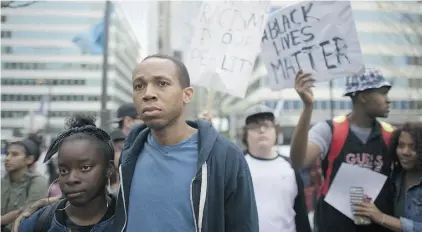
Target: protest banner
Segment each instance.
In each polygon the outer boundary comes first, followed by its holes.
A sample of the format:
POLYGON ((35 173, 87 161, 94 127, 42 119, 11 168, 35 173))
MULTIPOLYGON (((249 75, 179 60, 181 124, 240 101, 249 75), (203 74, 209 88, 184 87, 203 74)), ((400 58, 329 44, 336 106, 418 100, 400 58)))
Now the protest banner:
POLYGON ((204 1, 201 7, 191 44, 190 49, 187 55, 186 63, 190 73, 191 79, 193 85, 201 86, 235 96, 243 98, 247 89, 249 77, 252 73, 255 61, 260 49, 260 43, 263 31, 266 24, 268 1, 255 1, 246 3, 239 1, 229 1, 204 1))
POLYGON ((296 73, 301 69, 305 72, 312 73, 317 82, 331 80, 337 78, 359 73, 364 72, 364 66, 363 59, 352 10, 351 5, 349 1, 307 1, 298 3, 276 11, 269 15, 261 44, 261 55, 266 66, 268 74, 268 84, 272 90, 277 90, 294 87, 296 73))

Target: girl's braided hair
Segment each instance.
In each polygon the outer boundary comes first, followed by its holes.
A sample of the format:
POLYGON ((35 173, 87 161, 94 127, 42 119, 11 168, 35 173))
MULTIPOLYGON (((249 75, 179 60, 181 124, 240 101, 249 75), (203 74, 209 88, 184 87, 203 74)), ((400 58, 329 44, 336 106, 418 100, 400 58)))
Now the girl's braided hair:
POLYGON ((66 119, 66 130, 55 139, 51 144, 45 156, 44 163, 48 161, 56 153, 57 153, 61 145, 66 139, 71 138, 90 139, 95 138, 100 142, 99 146, 106 156, 107 160, 113 160, 114 156, 114 149, 111 142, 111 139, 107 132, 95 126, 95 117, 87 115, 75 114, 66 119))
POLYGON ((419 157, 418 169, 422 169, 422 123, 405 123, 402 127, 397 129, 392 133, 390 143, 389 152, 389 156, 393 158, 394 169, 402 169, 402 167, 399 161, 399 159, 396 151, 399 144, 399 138, 402 132, 408 132, 411 136, 413 140, 414 146, 414 150, 419 157))

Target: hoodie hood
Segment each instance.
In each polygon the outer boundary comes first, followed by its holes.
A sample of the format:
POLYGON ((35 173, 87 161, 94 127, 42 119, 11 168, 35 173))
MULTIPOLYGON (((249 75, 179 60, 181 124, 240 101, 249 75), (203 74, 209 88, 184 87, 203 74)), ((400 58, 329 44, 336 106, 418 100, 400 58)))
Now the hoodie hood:
MULTIPOLYGON (((185 121, 188 125, 198 130, 198 137, 199 141, 198 148, 198 152, 199 156, 197 164, 197 169, 199 170, 203 164, 207 161, 211 153, 213 146, 217 139, 219 133, 212 125, 209 121, 200 119, 193 121, 185 121)), ((133 127, 129 135, 126 139, 125 144, 123 149, 125 154, 134 154, 129 157, 122 157, 122 164, 131 161, 134 157, 136 161, 137 154, 139 154, 143 147, 144 142, 146 141, 147 137, 151 132, 150 128, 143 124, 144 125, 137 125, 133 127)))

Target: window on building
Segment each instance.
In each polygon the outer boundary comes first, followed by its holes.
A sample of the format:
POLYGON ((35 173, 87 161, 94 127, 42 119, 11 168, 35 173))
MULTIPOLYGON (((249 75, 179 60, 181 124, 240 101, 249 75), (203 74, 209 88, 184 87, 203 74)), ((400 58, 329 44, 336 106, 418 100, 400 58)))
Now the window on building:
POLYGON ((422 101, 412 100, 410 101, 409 102, 409 109, 422 109, 422 101))
POLYGON ((412 79, 408 79, 409 85, 410 88, 414 88, 418 89, 422 88, 422 79, 410 78, 412 79))
POLYGON ((401 106, 401 109, 409 109, 409 102, 407 101, 402 101, 400 102, 401 106))
POLYGON ((73 86, 77 85, 81 86, 85 85, 86 81, 82 79, 48 79, 43 82, 45 83, 40 84, 39 81, 41 80, 37 79, 30 79, 6 78, 2 78, 1 80, 1 84, 5 86, 13 86, 28 85, 32 86, 37 85, 69 85, 73 86))
POLYGON ((10 46, 2 46, 1 49, 1 53, 4 54, 8 54, 12 53, 12 50, 10 46))
POLYGON ((10 31, 1 31, 1 38, 11 38, 12 34, 12 32, 10 31))
POLYGON ((2 62, 2 68, 8 70, 16 69, 23 70, 77 70, 88 70, 92 71, 99 70, 101 69, 101 65, 97 64, 88 64, 66 63, 32 63, 10 62, 2 62))
POLYGON ((408 56, 407 58, 406 56, 408 66, 409 65, 413 65, 422 66, 422 58, 421 56, 415 57, 417 56, 408 56))
POLYGON ((321 109, 328 109, 329 107, 329 102, 327 101, 321 101, 321 109))
POLYGON ((293 109, 298 110, 296 109, 301 109, 302 107, 302 101, 298 100, 294 100, 293 103, 293 109))
MULTIPOLYGON (((51 97, 51 101, 67 101, 65 102, 72 101, 92 101, 97 102, 100 100, 100 96, 92 95, 52 95, 51 97)), ((28 102, 36 101, 40 101, 43 95, 32 95, 12 94, 2 94, 1 97, 2 97, 1 101, 3 102, 18 101, 30 101, 28 102)))

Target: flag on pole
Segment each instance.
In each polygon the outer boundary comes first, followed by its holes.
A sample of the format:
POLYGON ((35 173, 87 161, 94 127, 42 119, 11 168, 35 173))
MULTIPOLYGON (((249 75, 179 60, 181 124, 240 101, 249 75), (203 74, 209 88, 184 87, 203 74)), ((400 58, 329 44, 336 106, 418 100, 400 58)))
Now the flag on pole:
MULTIPOLYGON (((89 30, 75 36, 72 40, 72 42, 76 44, 79 47, 86 52, 96 55, 100 55, 104 53, 105 33, 105 19, 106 15, 104 13, 104 17, 96 24, 92 26, 89 30)), ((113 4, 110 4, 110 14, 112 14, 113 10, 113 4)))
POLYGON ((72 42, 79 46, 81 49, 92 54, 96 54, 98 55, 103 54, 104 42, 104 20, 103 18, 100 22, 94 25, 87 31, 77 35, 72 39, 72 42))

